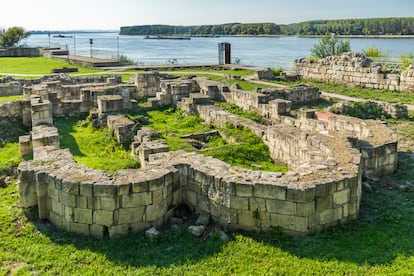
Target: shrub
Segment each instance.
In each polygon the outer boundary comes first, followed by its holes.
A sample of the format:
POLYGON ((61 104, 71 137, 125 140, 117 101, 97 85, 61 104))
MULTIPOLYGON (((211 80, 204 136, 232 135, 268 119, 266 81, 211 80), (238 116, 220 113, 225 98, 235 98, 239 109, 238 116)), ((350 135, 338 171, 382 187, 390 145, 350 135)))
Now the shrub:
POLYGON ((400 57, 400 61, 402 64, 402 70, 403 70, 407 69, 410 65, 414 63, 414 55, 411 53, 407 53, 409 54, 401 54, 400 57))
POLYGON ((363 54, 367 57, 386 57, 387 55, 378 49, 374 47, 369 47, 368 49, 364 50, 363 49, 363 54))
POLYGON ((350 44, 349 40, 344 40, 340 38, 334 34, 327 34, 321 38, 317 44, 315 44, 311 50, 312 55, 319 58, 323 58, 325 57, 339 55, 345 52, 350 52, 351 50, 350 44))

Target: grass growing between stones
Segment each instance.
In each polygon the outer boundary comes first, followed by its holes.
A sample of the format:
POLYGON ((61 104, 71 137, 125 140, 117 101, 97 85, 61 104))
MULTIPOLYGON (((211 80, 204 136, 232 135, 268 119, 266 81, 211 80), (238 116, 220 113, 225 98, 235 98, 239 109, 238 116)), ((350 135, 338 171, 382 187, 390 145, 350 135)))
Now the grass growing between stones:
POLYGON ((0 142, 0 172, 7 169, 8 168, 13 167, 17 167, 21 160, 20 156, 19 143, 15 141, 11 142, 12 141, 2 141, 4 142, 0 142))
POLYGON ((56 120, 55 125, 58 129, 60 138, 60 142, 61 148, 69 148, 74 157, 77 162, 94 169, 99 169, 111 171, 128 168, 139 168, 139 162, 129 156, 129 155, 122 145, 118 145, 110 130, 105 128, 97 129, 94 128, 89 125, 87 120, 82 120, 78 118, 60 118, 56 120))
MULTIPOLYGON (((276 172, 287 171, 287 166, 275 164, 271 158, 267 146, 252 132, 246 128, 228 125, 220 131, 227 137, 234 141, 229 142, 219 137, 209 137, 203 147, 199 152, 205 155, 210 156, 236 166, 255 170, 278 171, 276 172)), ((163 111, 149 111, 147 114, 150 122, 148 126, 161 133, 166 142, 169 146, 171 151, 179 150, 194 151, 198 151, 187 140, 179 138, 182 135, 207 131, 212 130, 212 127, 203 123, 202 119, 196 116, 190 116, 179 110, 170 108, 163 111)))
POLYGON ((113 240, 98 240, 66 233, 56 229, 47 222, 36 220, 35 214, 28 219, 18 207, 18 194, 16 183, 12 183, 8 187, 0 189, 0 275, 31 275, 35 274, 60 275, 410 275, 414 269, 414 237, 412 233, 412 221, 414 221, 414 192, 403 192, 388 189, 380 185, 375 186, 373 192, 363 194, 361 216, 357 221, 344 226, 340 226, 304 237, 291 237, 278 232, 264 233, 228 232, 232 239, 228 242, 222 242, 213 236, 204 240, 193 237, 184 230, 161 229, 161 235, 153 240, 146 239, 142 233, 132 235, 113 240))
POLYGON ((86 73, 97 72, 97 70, 81 67, 74 65, 70 64, 66 62, 39 57, 21 57, 17 58, 0 58, 0 73, 3 74, 51 74, 51 70, 55 68, 70 67, 74 67, 78 68, 79 72, 77 73, 86 73))

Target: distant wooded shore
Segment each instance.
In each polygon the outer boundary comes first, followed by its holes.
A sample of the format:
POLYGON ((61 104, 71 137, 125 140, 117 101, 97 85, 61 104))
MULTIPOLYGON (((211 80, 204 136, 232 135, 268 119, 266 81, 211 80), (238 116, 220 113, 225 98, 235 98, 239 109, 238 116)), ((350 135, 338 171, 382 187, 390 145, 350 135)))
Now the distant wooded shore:
POLYGON ((353 37, 360 36, 366 37, 367 36, 379 37, 383 38, 389 36, 394 38, 410 36, 414 36, 414 17, 404 18, 379 18, 357 19, 327 20, 316 20, 290 24, 262 23, 230 23, 215 25, 182 26, 164 25, 148 25, 124 26, 120 28, 120 35, 175 35, 198 36, 263 36, 284 35, 307 36, 320 36, 329 33, 334 33, 343 36, 349 36, 353 37))

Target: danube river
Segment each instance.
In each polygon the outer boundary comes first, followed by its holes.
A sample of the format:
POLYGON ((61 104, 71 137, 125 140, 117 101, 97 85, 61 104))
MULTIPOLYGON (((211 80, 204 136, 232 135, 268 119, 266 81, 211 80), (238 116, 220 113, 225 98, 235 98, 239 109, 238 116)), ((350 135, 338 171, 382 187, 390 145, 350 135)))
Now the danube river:
MULTIPOLYGON (((294 59, 310 56, 310 50, 320 38, 289 37, 285 36, 277 37, 193 37, 189 40, 166 40, 146 39, 142 36, 120 36, 115 32, 96 32, 94 33, 82 33, 64 34, 64 37, 60 36, 43 34, 34 34, 24 41, 28 46, 58 46, 68 50, 73 54, 89 56, 92 52, 93 57, 110 58, 116 58, 118 54, 127 56, 139 65, 159 65, 171 63, 186 64, 211 64, 218 63, 218 43, 227 42, 231 44, 232 62, 247 65, 274 67, 291 68, 294 59), (90 39, 93 39, 93 45, 90 44, 90 39)), ((349 38, 352 51, 361 51, 370 47, 376 47, 391 57, 398 57, 402 54, 414 53, 414 38, 349 38)))

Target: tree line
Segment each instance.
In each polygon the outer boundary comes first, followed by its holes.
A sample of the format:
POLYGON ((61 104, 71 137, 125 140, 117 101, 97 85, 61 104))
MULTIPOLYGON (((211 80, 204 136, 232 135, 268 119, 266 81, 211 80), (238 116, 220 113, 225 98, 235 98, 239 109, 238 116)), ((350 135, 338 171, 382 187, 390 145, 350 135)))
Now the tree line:
POLYGON ((247 24, 239 23, 231 23, 215 25, 183 26, 161 25, 149 25, 127 26, 121 27, 120 32, 121 35, 179 35, 202 36, 227 35, 320 35, 324 35, 328 33, 335 33, 339 35, 414 35, 414 16, 407 18, 380 18, 358 19, 328 20, 316 20, 284 25, 280 25, 273 23, 251 23, 247 24))

